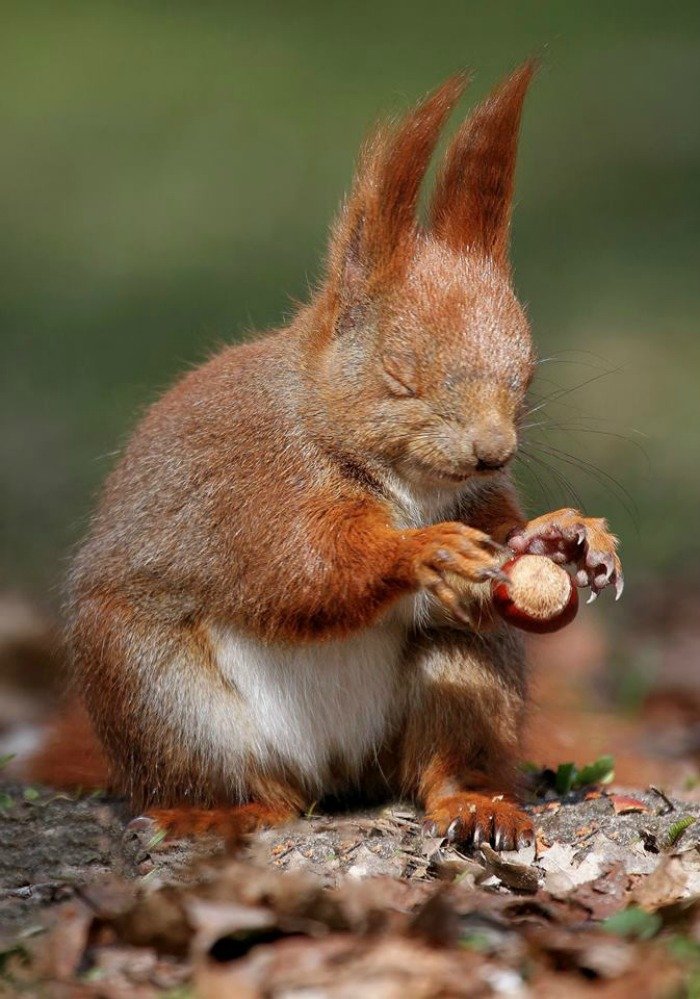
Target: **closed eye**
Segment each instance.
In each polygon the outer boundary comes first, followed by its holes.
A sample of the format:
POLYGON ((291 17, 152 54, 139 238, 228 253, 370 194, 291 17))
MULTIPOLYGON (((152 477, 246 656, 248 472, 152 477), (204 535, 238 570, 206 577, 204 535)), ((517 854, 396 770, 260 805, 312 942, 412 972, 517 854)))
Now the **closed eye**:
POLYGON ((416 392, 411 386, 407 384, 398 377, 385 369, 384 372, 384 379, 392 395, 396 397, 410 398, 416 396, 416 392))
POLYGON ((391 350, 384 353, 382 357, 382 365, 385 381, 392 394, 397 397, 408 398, 417 396, 418 380, 416 370, 415 359, 410 355, 404 352, 391 350))

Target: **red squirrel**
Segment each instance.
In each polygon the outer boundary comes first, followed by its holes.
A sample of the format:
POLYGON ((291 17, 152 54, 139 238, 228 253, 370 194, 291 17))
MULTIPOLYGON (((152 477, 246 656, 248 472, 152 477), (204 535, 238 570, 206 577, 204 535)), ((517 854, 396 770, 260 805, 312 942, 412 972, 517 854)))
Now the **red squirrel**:
POLYGON ((410 798, 424 808, 427 829, 462 843, 512 849, 533 835, 531 822, 517 802, 518 748, 526 701, 526 671, 519 634, 491 613, 491 583, 508 551, 546 554, 575 564, 577 585, 623 587, 621 566, 605 522, 566 508, 529 521, 522 512, 509 474, 535 363, 529 325, 511 284, 509 233, 517 141, 523 101, 535 67, 530 61, 505 80, 459 127, 444 157, 424 224, 416 219, 420 186, 442 127, 466 87, 465 75, 451 77, 397 123, 378 128, 361 153, 352 189, 333 228, 324 279, 286 328, 223 351, 176 383, 145 415, 106 484, 89 533, 71 571, 68 640, 77 686, 111 766, 113 786, 166 828, 182 834, 213 828, 231 836, 291 818, 324 796, 355 792, 410 798))

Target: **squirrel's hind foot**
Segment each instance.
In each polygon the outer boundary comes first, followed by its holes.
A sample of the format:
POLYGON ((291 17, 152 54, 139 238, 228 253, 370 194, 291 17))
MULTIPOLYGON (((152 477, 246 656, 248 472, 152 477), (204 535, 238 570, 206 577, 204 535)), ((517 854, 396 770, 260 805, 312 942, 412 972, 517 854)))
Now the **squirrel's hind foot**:
POLYGON ((503 794, 480 792, 463 792, 438 798, 426 814, 423 830, 425 834, 445 837, 449 840, 463 846, 472 846, 476 848, 483 843, 489 844, 496 850, 514 850, 533 842, 534 832, 530 817, 503 794))
POLYGON ((253 802, 242 805, 208 808, 185 806, 171 808, 153 808, 132 820, 127 829, 138 833, 147 828, 152 829, 155 837, 162 831, 168 839, 191 838, 209 835, 221 837, 229 849, 237 847, 247 835, 259 829, 283 824, 295 818, 297 813, 285 807, 273 807, 260 803, 253 802))

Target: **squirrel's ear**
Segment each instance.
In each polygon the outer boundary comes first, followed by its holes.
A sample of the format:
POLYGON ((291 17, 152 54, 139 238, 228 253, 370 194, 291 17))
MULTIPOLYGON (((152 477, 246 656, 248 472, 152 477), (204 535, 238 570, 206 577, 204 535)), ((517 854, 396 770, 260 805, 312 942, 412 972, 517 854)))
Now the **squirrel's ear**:
POLYGON ((442 127, 449 113, 459 99, 467 83, 466 74, 457 74, 442 84, 398 123, 378 128, 362 149, 351 193, 336 223, 331 237, 328 272, 330 281, 344 298, 343 285, 348 291, 360 281, 364 295, 376 293, 399 278, 413 253, 416 234, 416 209, 421 183, 442 127))
POLYGON ((518 136, 522 108, 526 92, 537 65, 535 60, 530 60, 518 69, 491 93, 489 97, 473 111, 458 131, 448 148, 436 185, 431 208, 431 221, 433 234, 455 249, 464 250, 472 247, 493 258, 503 265, 507 265, 510 220, 518 136))

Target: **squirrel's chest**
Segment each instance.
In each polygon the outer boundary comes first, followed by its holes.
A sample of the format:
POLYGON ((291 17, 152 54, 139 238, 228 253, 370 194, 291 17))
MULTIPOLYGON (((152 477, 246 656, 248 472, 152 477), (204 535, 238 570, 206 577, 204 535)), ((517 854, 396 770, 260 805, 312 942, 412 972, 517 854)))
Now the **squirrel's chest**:
POLYGON ((222 673, 240 697, 248 752, 261 763, 279 758, 295 767, 310 785, 325 783, 330 765, 340 763, 347 772, 357 771, 369 754, 381 744, 401 707, 401 665, 407 625, 396 617, 344 640, 296 646, 264 644, 229 629, 216 634, 217 662, 222 673))

